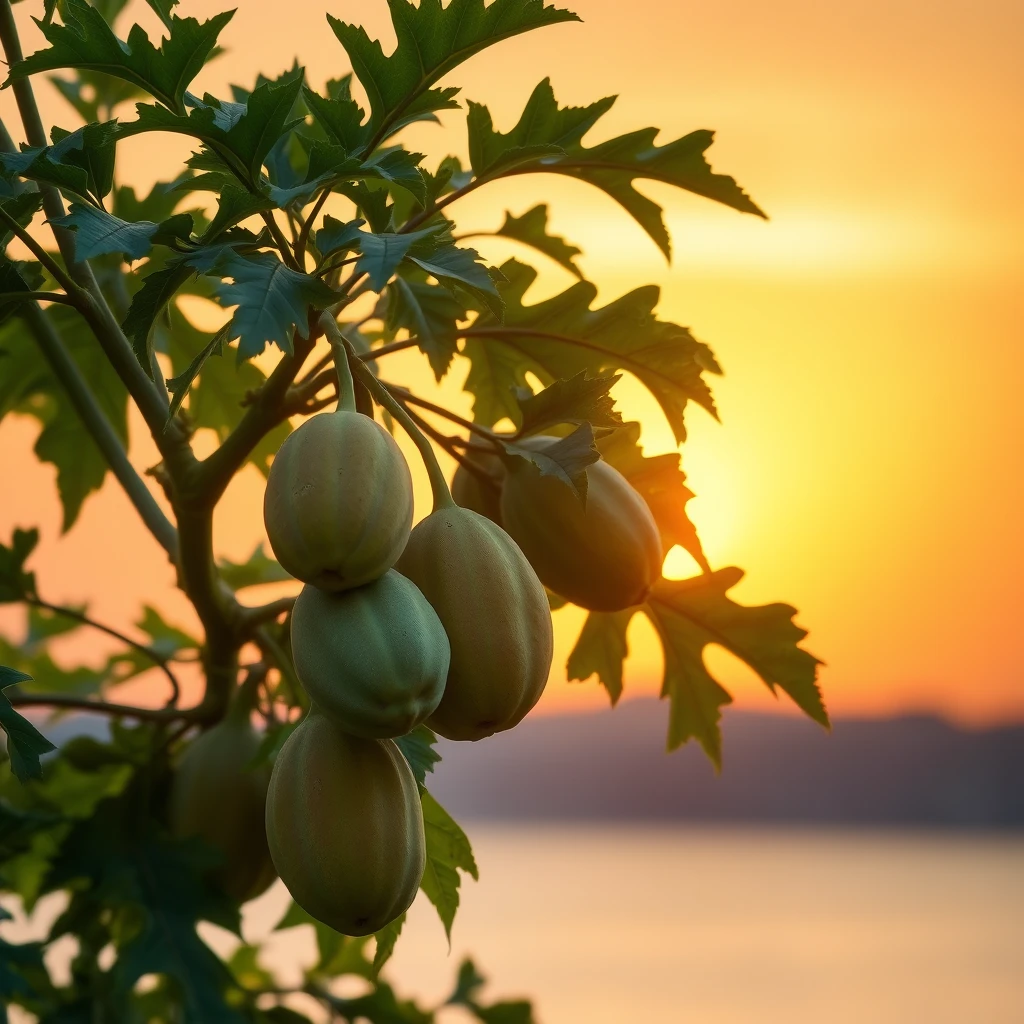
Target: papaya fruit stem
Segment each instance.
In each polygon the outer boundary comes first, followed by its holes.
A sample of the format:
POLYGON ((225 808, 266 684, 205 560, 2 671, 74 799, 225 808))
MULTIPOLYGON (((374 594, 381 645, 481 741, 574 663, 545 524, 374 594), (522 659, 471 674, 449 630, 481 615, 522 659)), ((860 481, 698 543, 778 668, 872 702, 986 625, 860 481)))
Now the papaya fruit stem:
POLYGON ((363 362, 330 315, 325 313, 321 318, 320 324, 333 347, 339 345, 352 357, 350 367, 375 400, 399 422, 416 446, 424 463, 431 486, 435 511, 455 505, 446 480, 430 441, 418 427, 401 404, 363 362))
POLYGON ((321 318, 321 325, 331 345, 338 382, 338 400, 337 407, 338 411, 357 412, 355 389, 351 369, 349 365, 348 352, 342 341, 342 334, 335 321, 329 314, 325 313, 321 318), (327 328, 328 322, 334 327, 333 331, 327 328))

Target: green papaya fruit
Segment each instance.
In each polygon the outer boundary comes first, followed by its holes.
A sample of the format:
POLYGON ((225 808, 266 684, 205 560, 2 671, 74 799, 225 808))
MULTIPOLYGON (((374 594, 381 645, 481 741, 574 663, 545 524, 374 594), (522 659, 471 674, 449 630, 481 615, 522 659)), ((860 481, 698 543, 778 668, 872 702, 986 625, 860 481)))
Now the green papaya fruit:
POLYGON ((275 867, 295 901, 316 919, 344 934, 359 936, 374 933, 404 912, 414 900, 425 866, 424 825, 417 786, 410 767, 394 741, 369 740, 351 736, 315 709, 288 738, 275 761, 266 810, 266 832, 275 867))
POLYGON ((274 554, 288 573, 305 582, 326 590, 345 590, 371 581, 390 569, 405 545, 412 525, 413 499, 411 476, 405 459, 393 437, 373 419, 353 411, 341 410, 314 416, 289 435, 274 458, 268 478, 264 502, 264 521, 274 554))
POLYGON ((450 644, 437 614, 415 584, 393 569, 376 580, 356 589, 332 593, 307 585, 296 600, 291 619, 292 652, 297 676, 318 708, 348 732, 366 738, 387 738, 405 735, 428 717, 441 700, 449 667, 450 644))
POLYGON ((270 773, 269 766, 251 767, 262 741, 244 715, 232 714, 192 742, 179 763, 171 788, 169 807, 169 819, 172 832, 179 838, 199 837, 221 853, 223 861, 213 872, 214 881, 237 902, 244 902, 264 892, 276 878, 263 825, 270 773))
MULTIPOLYGON (((652 585, 660 578, 663 553, 658 527, 646 503, 621 473, 602 460, 587 467, 587 496, 585 505, 557 478, 541 475, 537 467, 520 458, 509 463, 502 489, 501 507, 503 526, 517 542, 547 588, 589 611, 616 611, 642 603, 652 585)), ((539 437, 530 442, 540 448, 558 439, 539 437)))
POLYGON ((443 698, 426 723, 443 737, 458 740, 477 740, 515 726, 536 704, 546 684, 553 652, 552 626, 546 593, 523 553, 502 529, 474 511, 452 505, 439 508, 416 526, 399 562, 399 570, 415 582, 439 616, 451 644, 451 661, 443 698))
POLYGON ((465 451, 465 458, 494 482, 490 484, 478 474, 459 463, 452 478, 451 493, 454 500, 459 506, 470 509, 501 526, 500 496, 505 470, 498 453, 472 448, 465 451))

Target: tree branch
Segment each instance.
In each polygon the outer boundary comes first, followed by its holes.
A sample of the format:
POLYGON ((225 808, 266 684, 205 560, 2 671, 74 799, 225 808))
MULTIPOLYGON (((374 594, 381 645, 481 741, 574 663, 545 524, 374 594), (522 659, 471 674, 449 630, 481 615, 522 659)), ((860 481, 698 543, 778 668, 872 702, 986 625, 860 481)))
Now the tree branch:
POLYGON ((303 261, 314 220, 322 209, 331 192, 330 188, 325 188, 317 199, 310 213, 303 223, 295 248, 295 256, 298 261, 303 261))
POLYGON ((243 606, 241 614, 243 624, 245 629, 250 631, 269 622, 276 620, 283 613, 290 612, 295 602, 296 598, 292 596, 278 599, 260 606, 250 607, 243 606))
POLYGON ((115 629, 97 621, 74 609, 52 604, 37 597, 25 597, 25 603, 76 621, 113 637, 141 653, 153 662, 166 676, 172 688, 172 694, 167 706, 175 705, 180 697, 180 683, 170 669, 166 659, 155 650, 136 641, 115 629))
POLYGON ((80 710, 115 716, 131 717, 141 720, 162 722, 177 721, 185 721, 196 722, 204 720, 208 717, 200 706, 188 709, 180 709, 175 707, 155 708, 148 708, 91 700, 87 698, 64 694, 48 694, 20 693, 13 687, 5 691, 5 695, 14 707, 28 707, 37 706, 80 710))
POLYGON ((37 241, 26 228, 22 227, 19 223, 4 210, 0 207, 0 221, 25 244, 40 263, 65 290, 67 294, 66 298, 73 305, 80 307, 83 290, 37 241))
POLYGON ((38 291, 16 292, 0 292, 0 302, 16 302, 30 300, 52 302, 76 307, 76 301, 62 292, 39 290, 38 291))
POLYGON ((453 202, 470 193, 491 179, 485 178, 474 178, 464 186, 455 190, 412 217, 399 228, 397 233, 402 234, 411 232, 453 202))
POLYGON ((281 252, 283 261, 292 269, 301 271, 304 269, 299 264, 294 256, 286 238, 271 211, 262 211, 261 216, 272 235, 276 246, 281 252))
POLYGON ((178 552, 178 536, 176 530, 128 459, 123 443, 104 413, 53 325, 36 303, 32 301, 21 312, 54 374, 67 394, 76 412, 146 526, 172 559, 176 560, 178 552))
POLYGON ((358 354, 358 358, 365 362, 372 361, 380 357, 396 352, 415 347, 418 345, 418 339, 411 338, 402 341, 398 341, 387 344, 377 349, 358 354))

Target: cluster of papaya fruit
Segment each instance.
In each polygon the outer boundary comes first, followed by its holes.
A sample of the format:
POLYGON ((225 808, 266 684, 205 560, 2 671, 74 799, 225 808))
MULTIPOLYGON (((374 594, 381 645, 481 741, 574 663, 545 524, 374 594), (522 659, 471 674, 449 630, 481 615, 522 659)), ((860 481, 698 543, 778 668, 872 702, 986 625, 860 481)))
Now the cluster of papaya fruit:
MULTIPOLYGON (((310 711, 279 750, 270 776, 250 768, 259 743, 245 703, 192 745, 179 768, 171 816, 180 835, 200 834, 223 852, 222 885, 239 900, 259 894, 279 875, 300 907, 345 935, 370 935, 404 912, 415 897, 425 866, 424 828, 417 781, 395 740, 424 723, 452 740, 477 740, 513 727, 535 706, 547 681, 554 647, 547 588, 586 609, 614 610, 638 604, 661 572, 661 543, 651 512, 623 476, 602 461, 588 467, 588 498, 585 507, 561 481, 542 476, 529 461, 500 451, 471 448, 453 480, 454 497, 435 488, 435 510, 414 528, 410 469, 391 434, 343 398, 336 412, 315 415, 288 437, 272 463, 263 510, 268 536, 280 565, 305 584, 291 612, 291 643, 296 674, 310 698, 310 711), (228 786, 235 794, 226 809, 221 797, 228 786)), ((539 451, 558 439, 535 436, 522 443, 539 451)))

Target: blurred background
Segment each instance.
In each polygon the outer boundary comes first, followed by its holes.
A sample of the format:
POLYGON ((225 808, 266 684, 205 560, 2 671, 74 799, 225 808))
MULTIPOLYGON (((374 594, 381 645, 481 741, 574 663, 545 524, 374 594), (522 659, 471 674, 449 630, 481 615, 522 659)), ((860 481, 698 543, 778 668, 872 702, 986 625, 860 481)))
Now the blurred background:
MULTIPOLYGON (((732 595, 746 604, 783 600, 798 607, 836 729, 823 735, 722 650, 709 655, 737 702, 725 712, 724 772, 717 778, 695 748, 665 756, 659 649, 645 620, 632 621, 624 703, 612 712, 597 681, 566 683, 563 663, 584 616, 572 608, 556 612, 556 664, 545 700, 520 730, 469 749, 446 746, 434 791, 474 839, 482 881, 465 886, 451 954, 474 953, 504 991, 534 996, 542 1022, 981 1021, 1024 1021, 1024 643, 1020 620, 1024 438, 1024 200, 1019 184, 1024 152, 1024 7, 1010 0, 867 0, 856 5, 728 0, 713 5, 575 0, 584 24, 558 26, 504 43, 462 67, 452 79, 508 130, 536 82, 549 74, 561 104, 621 96, 588 142, 653 123, 667 140, 699 127, 718 132, 709 156, 715 170, 734 175, 771 218, 767 223, 648 182, 639 187, 665 206, 675 253, 670 266, 640 229, 602 193, 557 178, 525 177, 477 191, 456 210, 461 229, 490 228, 544 200, 555 231, 585 250, 580 264, 605 301, 652 281, 662 287, 661 313, 713 346, 726 374, 713 382, 722 423, 693 410, 682 463, 697 497, 689 506, 713 566, 740 565, 749 573, 732 595)), ((168 567, 112 483, 87 501, 79 524, 62 538, 52 468, 34 462, 35 421, 7 419, 0 428, 0 534, 38 523, 44 540, 33 564, 50 601, 89 601, 96 617, 127 626, 145 601, 192 627, 168 567)), ((343 52, 324 23, 323 4, 246 0, 221 38, 228 50, 195 84, 216 93, 302 59, 315 86, 348 70, 343 52)), ((450 975, 441 926, 418 904, 394 960, 398 986, 439 995, 450 975)), ((243 560, 262 539, 262 479, 250 466, 229 491, 216 526, 219 552, 243 560)), ((179 138, 126 142, 120 177, 143 188, 174 173, 187 148, 179 138)), ((658 409, 626 378, 615 391, 624 415, 642 420, 647 453, 670 450, 673 439, 658 409)), ((390 375, 466 412, 458 391, 465 365, 437 390, 420 356, 392 356, 390 375)), ((460 114, 408 133, 410 143, 433 158, 466 150, 460 114)), ((386 4, 333 0, 330 12, 392 40, 386 4)), ((531 298, 564 289, 570 276, 546 264, 531 298)), ((74 120, 58 95, 42 88, 43 119, 74 120)), ((140 467, 158 460, 136 422, 131 456, 140 467)), ((28 53, 38 45, 29 2, 17 8, 28 53)), ((283 897, 273 890, 252 913, 255 930, 283 897)), ((692 575, 689 556, 671 551, 666 574, 692 575)), ((181 13, 208 17, 220 4, 182 0, 181 13)), ((482 254, 498 263, 513 250, 481 238, 482 254)), ((145 681, 123 699, 161 700, 145 681)), ((140 3, 127 14, 154 29, 153 15, 140 3)), ((14 124, 11 93, 3 93, 0 112, 14 124)), ((0 625, 18 631, 18 615, 6 611, 0 625)), ((418 515, 429 510, 421 477, 418 515)), ((216 314, 195 306, 197 324, 216 314)))

